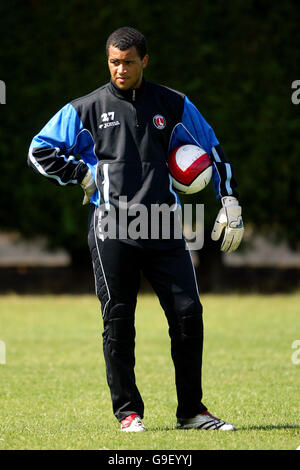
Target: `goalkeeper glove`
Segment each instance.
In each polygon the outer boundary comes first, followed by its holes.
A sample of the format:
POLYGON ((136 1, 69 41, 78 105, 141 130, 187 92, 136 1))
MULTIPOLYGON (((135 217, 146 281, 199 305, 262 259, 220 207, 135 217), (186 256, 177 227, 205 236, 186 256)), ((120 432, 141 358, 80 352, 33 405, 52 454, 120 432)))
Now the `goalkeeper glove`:
POLYGON ((89 168, 85 176, 80 184, 84 192, 84 198, 82 204, 85 205, 89 202, 91 197, 96 190, 96 185, 90 169, 89 168))
POLYGON ((226 196, 221 199, 223 208, 220 210, 216 219, 211 235, 212 241, 218 241, 224 228, 225 228, 224 236, 221 247, 221 250, 228 253, 233 251, 237 249, 242 239, 244 231, 243 221, 241 216, 242 210, 237 199, 231 196, 226 196))

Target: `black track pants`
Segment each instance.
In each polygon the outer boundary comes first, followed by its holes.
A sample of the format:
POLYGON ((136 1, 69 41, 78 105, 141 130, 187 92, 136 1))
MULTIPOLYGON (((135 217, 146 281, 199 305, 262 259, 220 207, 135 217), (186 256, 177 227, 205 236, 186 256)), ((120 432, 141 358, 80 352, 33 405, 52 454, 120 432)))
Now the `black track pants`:
POLYGON ((190 252, 185 249, 185 240, 167 241, 142 241, 138 243, 130 243, 120 240, 107 238, 103 241, 96 236, 98 213, 97 209, 91 210, 88 240, 92 258, 96 289, 96 293, 100 301, 104 325, 103 338, 103 346, 108 384, 110 389, 114 414, 119 421, 134 412, 144 417, 144 404, 136 384, 134 371, 135 361, 134 349, 135 345, 135 335, 134 318, 141 273, 147 278, 157 295, 168 321, 171 344, 171 353, 175 369, 175 377, 178 403, 177 418, 189 418, 206 409, 202 402, 202 390, 201 379, 203 336, 202 307, 200 302, 190 252))

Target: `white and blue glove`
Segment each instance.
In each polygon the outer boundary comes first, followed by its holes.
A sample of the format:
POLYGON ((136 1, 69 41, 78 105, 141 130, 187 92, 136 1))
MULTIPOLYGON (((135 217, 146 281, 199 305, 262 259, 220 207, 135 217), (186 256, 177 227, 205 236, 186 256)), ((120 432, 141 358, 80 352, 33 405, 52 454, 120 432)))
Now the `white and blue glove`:
POLYGON ((241 216, 242 210, 237 199, 231 196, 226 196, 221 199, 223 208, 220 210, 216 219, 211 235, 212 240, 215 241, 219 240, 219 239, 224 228, 225 228, 224 237, 221 246, 221 250, 224 252, 229 253, 237 249, 240 244, 243 237, 244 231, 243 221, 241 216))
POLYGON ((89 168, 84 178, 80 184, 84 192, 84 196, 83 203, 81 204, 85 205, 88 204, 93 194, 96 190, 97 188, 92 174, 90 169, 89 168))

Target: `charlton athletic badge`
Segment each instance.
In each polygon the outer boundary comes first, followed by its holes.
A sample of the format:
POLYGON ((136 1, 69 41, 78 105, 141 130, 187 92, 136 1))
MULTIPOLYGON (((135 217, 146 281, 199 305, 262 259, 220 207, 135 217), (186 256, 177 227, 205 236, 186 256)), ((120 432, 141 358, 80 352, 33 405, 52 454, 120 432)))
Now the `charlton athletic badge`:
POLYGON ((161 115, 158 114, 154 116, 153 121, 154 124, 157 129, 161 129, 165 128, 166 124, 166 119, 161 115))

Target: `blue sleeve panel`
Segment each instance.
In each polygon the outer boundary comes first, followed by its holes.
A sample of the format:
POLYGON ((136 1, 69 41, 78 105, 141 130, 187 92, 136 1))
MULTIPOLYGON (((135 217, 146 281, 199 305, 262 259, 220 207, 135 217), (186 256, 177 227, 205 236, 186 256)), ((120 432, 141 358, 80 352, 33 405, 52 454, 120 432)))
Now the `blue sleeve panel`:
POLYGON ((70 149, 73 148, 76 141, 76 137, 83 128, 83 126, 76 110, 71 104, 67 104, 50 119, 50 120, 33 139, 30 148, 41 147, 59 147, 61 152, 66 152, 70 149))
POLYGON ((224 158, 223 160, 224 153, 216 150, 221 147, 212 127, 207 122, 193 103, 186 97, 185 98, 184 107, 181 122, 176 125, 173 131, 170 142, 169 151, 171 151, 178 146, 186 144, 192 144, 197 145, 204 149, 212 159, 213 163, 213 167, 212 182, 218 199, 223 196, 235 194, 230 185, 230 175, 232 175, 232 169, 230 163, 224 158), (226 181, 221 181, 226 178, 226 181))
MULTIPOLYGON (((90 168, 94 178, 97 160, 94 150, 94 140, 90 132, 84 128, 76 109, 71 104, 67 104, 50 119, 50 120, 33 139, 30 146, 28 158, 28 164, 40 173, 61 185, 73 184, 80 183, 85 175, 88 167, 90 168)), ((91 202, 97 203, 99 196, 97 190, 92 197, 91 202)))

